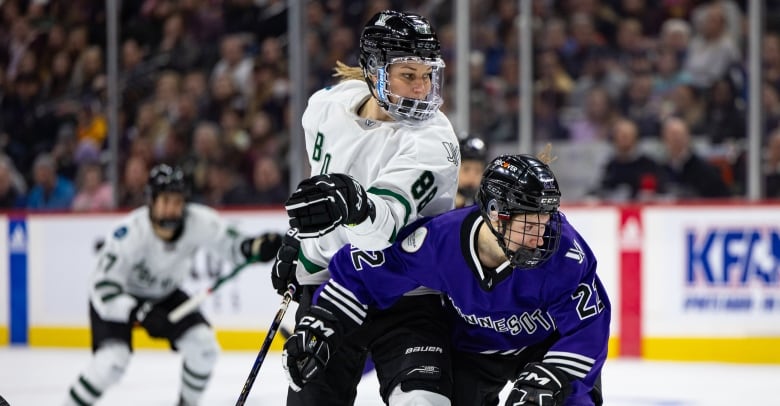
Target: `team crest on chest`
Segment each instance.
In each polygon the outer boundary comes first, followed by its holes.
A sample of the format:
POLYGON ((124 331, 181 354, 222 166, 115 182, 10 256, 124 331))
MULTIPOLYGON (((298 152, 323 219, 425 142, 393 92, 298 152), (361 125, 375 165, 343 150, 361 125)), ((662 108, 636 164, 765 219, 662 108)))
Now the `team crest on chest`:
POLYGON ((427 235, 427 228, 421 227, 405 238, 402 244, 402 248, 405 252, 409 253, 413 253, 418 251, 421 247, 427 235))

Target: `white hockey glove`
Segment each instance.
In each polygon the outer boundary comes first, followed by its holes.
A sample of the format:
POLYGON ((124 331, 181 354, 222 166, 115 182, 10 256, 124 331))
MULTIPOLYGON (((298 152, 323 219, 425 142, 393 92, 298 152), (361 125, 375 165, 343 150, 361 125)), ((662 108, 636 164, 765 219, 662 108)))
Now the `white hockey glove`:
POLYGON ((523 406, 527 405, 538 406, 562 406, 571 391, 568 375, 553 365, 542 363, 529 363, 521 372, 513 387, 510 392, 504 405, 507 406, 523 406))
POLYGON ((359 224, 369 217, 375 217, 375 210, 364 189, 360 183, 348 175, 342 174, 325 174, 313 176, 300 182, 296 190, 287 201, 285 206, 288 214, 291 228, 298 228, 300 238, 313 238, 325 235, 340 225, 346 225, 359 224))
POLYGON ((327 310, 317 306, 312 306, 308 313, 299 321, 294 333, 286 340, 282 356, 283 368, 288 378, 290 388, 297 392, 301 390, 304 385, 316 377, 326 366, 329 361, 332 352, 336 350, 340 344, 343 336, 340 324, 335 316, 327 310))

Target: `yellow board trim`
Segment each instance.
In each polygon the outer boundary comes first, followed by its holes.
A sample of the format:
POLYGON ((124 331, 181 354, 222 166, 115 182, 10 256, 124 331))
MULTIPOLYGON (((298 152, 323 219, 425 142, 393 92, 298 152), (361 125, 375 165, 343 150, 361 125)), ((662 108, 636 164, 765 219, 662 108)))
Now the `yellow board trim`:
POLYGON ((7 326, 0 326, 0 345, 8 345, 10 340, 10 334, 9 330, 7 326))
POLYGON ((617 337, 610 337, 608 341, 608 358, 617 358, 619 354, 619 345, 620 339, 617 337))
MULTIPOLYGON (((30 347, 90 347, 92 343, 89 328, 57 327, 30 327, 28 342, 30 347)), ((265 338, 266 332, 255 331, 217 330, 216 335, 221 348, 225 350, 259 350, 265 338)), ((150 338, 142 328, 135 328, 133 332, 133 347, 139 349, 170 349, 167 340, 150 338)), ((278 332, 272 343, 270 350, 275 351, 281 351, 285 339, 278 332)))
MULTIPOLYGON (((91 346, 89 329, 85 328, 59 327, 34 327, 30 329, 29 342, 30 347, 71 347, 86 348, 91 346)), ((258 350, 264 341, 266 332, 237 330, 220 330, 216 332, 220 347, 224 350, 258 350)), ((137 328, 133 330, 133 347, 140 349, 170 349, 166 340, 150 338, 143 329, 137 328)), ((609 338, 608 353, 610 358, 615 358, 619 352, 619 338, 613 337, 609 338)), ((278 332, 271 346, 271 351, 281 351, 285 339, 278 332)))
POLYGON ((652 360, 695 361, 744 363, 774 364, 780 364, 780 337, 713 338, 707 337, 697 338, 665 337, 651 337, 642 339, 642 358, 652 360))

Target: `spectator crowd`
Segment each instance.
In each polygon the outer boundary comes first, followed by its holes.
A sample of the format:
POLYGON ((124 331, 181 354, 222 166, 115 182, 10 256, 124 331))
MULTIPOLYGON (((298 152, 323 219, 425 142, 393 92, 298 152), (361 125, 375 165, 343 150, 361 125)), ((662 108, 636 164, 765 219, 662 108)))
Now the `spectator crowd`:
MULTIPOLYGON (((290 83, 288 66, 287 7, 286 0, 145 0, 121 2, 119 42, 119 161, 111 161, 108 146, 105 2, 86 0, 1 0, 0 11, 0 201, 3 209, 90 211, 133 208, 144 203, 144 186, 149 167, 161 162, 183 166, 191 183, 193 199, 216 207, 282 204, 288 195, 289 171, 286 155, 291 124, 288 101, 297 84, 290 83), (116 165, 119 176, 116 192, 106 178, 108 165, 116 165)), ((593 197, 642 200, 660 193, 684 198, 744 196, 745 190, 747 20, 745 3, 732 0, 533 0, 534 83, 533 88, 534 142, 607 143, 614 152, 594 182, 593 197), (661 154, 647 154, 638 146, 648 142, 661 145, 661 154)), ((516 140, 519 127, 518 1, 472 1, 470 71, 465 73, 455 70, 454 2, 439 0, 306 0, 304 45, 309 69, 305 87, 306 95, 333 82, 332 69, 338 61, 357 66, 358 30, 370 16, 382 9, 398 9, 428 15, 438 30, 445 59, 445 114, 455 114, 454 88, 456 74, 470 75, 470 133, 480 134, 490 145, 516 140)), ((766 197, 780 196, 780 6, 768 1, 762 54, 763 72, 762 97, 765 119, 763 175, 766 197)))

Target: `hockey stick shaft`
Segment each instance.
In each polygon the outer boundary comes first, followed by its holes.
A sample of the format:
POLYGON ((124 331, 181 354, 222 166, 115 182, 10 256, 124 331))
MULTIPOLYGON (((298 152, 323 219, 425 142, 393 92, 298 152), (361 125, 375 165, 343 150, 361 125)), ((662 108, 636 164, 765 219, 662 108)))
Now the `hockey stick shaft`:
POLYGON ((195 310, 215 291, 227 281, 233 278, 242 270, 247 266, 256 262, 256 258, 250 258, 249 260, 237 266, 229 273, 217 279, 210 287, 196 295, 183 302, 175 308, 168 314, 168 318, 171 323, 176 323, 195 310))
POLYGON ((246 380, 241 393, 236 403, 236 406, 243 406, 245 403, 259 371, 270 348, 272 342, 280 326, 289 305, 296 290, 296 285, 290 284, 284 295, 274 319, 260 349, 250 372, 246 380))

